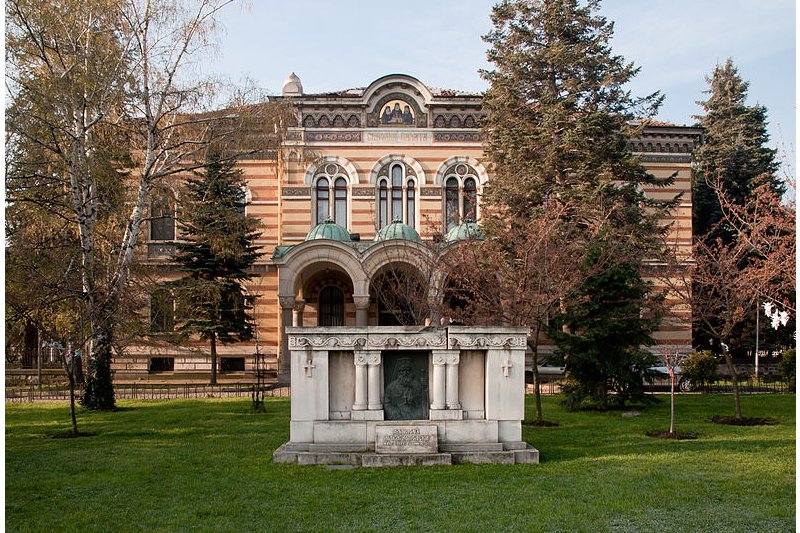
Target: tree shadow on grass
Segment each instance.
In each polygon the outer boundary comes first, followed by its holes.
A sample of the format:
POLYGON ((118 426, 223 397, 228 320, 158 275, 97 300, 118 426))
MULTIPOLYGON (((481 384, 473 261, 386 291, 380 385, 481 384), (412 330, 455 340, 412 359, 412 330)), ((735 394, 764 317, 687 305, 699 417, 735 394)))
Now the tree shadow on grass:
POLYGON ((701 437, 701 435, 694 433, 683 432, 655 431, 649 431, 645 434, 650 437, 668 440, 693 440, 697 439, 701 437))
POLYGON ((75 433, 71 430, 67 430, 65 431, 61 431, 54 433, 48 435, 49 438, 58 439, 70 439, 75 438, 92 437, 97 435, 93 432, 84 431, 80 431, 77 433, 75 433))
POLYGON ((724 416, 716 415, 711 418, 711 421, 717 424, 741 426, 755 426, 774 425, 778 425, 779 421, 775 418, 769 417, 743 417, 737 418, 733 416, 724 416))

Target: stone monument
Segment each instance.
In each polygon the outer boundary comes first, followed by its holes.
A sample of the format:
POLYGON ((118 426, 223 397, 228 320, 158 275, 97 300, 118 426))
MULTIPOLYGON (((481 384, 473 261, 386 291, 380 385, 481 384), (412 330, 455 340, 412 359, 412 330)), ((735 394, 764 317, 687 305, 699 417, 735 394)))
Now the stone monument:
POLYGON ((291 359, 291 415, 290 440, 273 453, 273 460, 282 463, 315 464, 350 464, 358 466, 386 466, 467 463, 538 463, 538 451, 522 440, 521 424, 524 417, 524 362, 527 330, 523 328, 449 327, 341 327, 286 328, 291 359))

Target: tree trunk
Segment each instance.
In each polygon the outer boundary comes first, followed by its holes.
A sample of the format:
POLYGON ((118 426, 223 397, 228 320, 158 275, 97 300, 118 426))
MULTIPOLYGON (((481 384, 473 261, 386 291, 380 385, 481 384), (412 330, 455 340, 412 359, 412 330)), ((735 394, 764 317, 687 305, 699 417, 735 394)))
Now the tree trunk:
POLYGON ((216 339, 216 335, 212 332, 209 340, 210 344, 211 364, 211 376, 210 385, 217 385, 217 362, 216 339))
POLYGON ((113 327, 108 325, 97 328, 94 333, 89 356, 87 363, 86 384, 81 402, 84 408, 92 410, 113 410, 115 406, 115 401, 111 370, 113 327))
POLYGON ((675 408, 674 404, 675 392, 675 380, 674 367, 670 367, 670 383, 671 387, 670 392, 670 426, 669 433, 674 435, 675 429, 675 408))
POLYGON ((742 418, 740 402, 740 397, 738 381, 738 376, 735 370, 732 358, 727 348, 723 347, 723 353, 727 367, 731 376, 732 385, 734 401, 735 418, 740 419, 742 418))
POLYGON ((532 351, 532 370, 534 390, 535 408, 535 421, 539 423, 543 421, 542 407, 541 402, 540 383, 538 371, 538 342, 540 327, 538 324, 534 328, 534 332, 528 343, 532 351))

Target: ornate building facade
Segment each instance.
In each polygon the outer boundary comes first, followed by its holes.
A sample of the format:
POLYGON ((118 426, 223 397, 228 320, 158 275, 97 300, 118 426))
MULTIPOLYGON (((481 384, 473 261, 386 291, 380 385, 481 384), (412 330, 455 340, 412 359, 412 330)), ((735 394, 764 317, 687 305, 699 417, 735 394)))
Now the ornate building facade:
MULTIPOLYGON (((470 234, 470 220, 480 221, 482 189, 492 178, 483 150, 481 95, 429 87, 411 76, 396 74, 382 77, 363 88, 320 94, 304 94, 300 79, 292 73, 277 100, 290 100, 296 116, 276 157, 242 160, 239 166, 247 179, 249 204, 246 213, 260 220, 264 230, 258 243, 265 254, 256 267, 248 291, 256 296, 257 341, 219 347, 221 380, 241 381, 252 377, 257 352, 265 355, 268 366, 286 376, 289 370, 287 326, 363 326, 396 325, 374 290, 376 280, 391 271, 418 272, 420 280, 440 288, 444 281, 422 271, 430 262, 431 242, 448 242, 470 234)), ((671 239, 688 254, 691 248, 691 212, 690 175, 691 153, 702 138, 697 128, 654 123, 646 127, 641 138, 629 140, 648 171, 659 177, 676 176, 672 187, 645 192, 665 200, 682 192, 682 203, 673 212, 671 239)), ((151 295, 149 316, 152 342, 131 348, 113 363, 118 382, 152 379, 207 380, 211 362, 202 345, 179 347, 159 340, 159 333, 168 333, 173 326, 169 293, 157 291, 151 295)), ((168 194, 154 198, 146 248, 147 259, 166 280, 178 275, 170 267, 171 242, 177 238, 174 222, 175 196, 168 194)), ((656 336, 659 343, 687 346, 691 345, 691 326, 687 321, 665 321, 656 336)), ((690 309, 682 309, 683 318, 690 317, 690 309)), ((430 297, 441 297, 441 291, 433 290, 430 297)))

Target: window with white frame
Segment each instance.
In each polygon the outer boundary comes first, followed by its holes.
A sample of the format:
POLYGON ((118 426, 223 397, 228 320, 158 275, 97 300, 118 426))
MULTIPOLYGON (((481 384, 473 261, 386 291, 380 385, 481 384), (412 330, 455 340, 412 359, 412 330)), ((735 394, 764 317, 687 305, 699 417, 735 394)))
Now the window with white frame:
POLYGON ((466 163, 456 163, 445 171, 443 179, 443 186, 445 233, 465 220, 476 221, 478 216, 478 204, 477 200, 478 190, 478 175, 475 169, 466 163))
POLYGON ((319 224, 330 218, 343 227, 348 228, 348 195, 349 177, 345 170, 338 164, 333 162, 329 162, 322 165, 315 175, 313 184, 314 218, 314 224, 319 224))
POLYGON ((400 161, 395 161, 385 166, 379 171, 377 182, 378 211, 377 216, 379 228, 383 228, 394 220, 397 219, 414 228, 416 224, 417 196, 416 191, 416 175, 411 167, 400 161))

